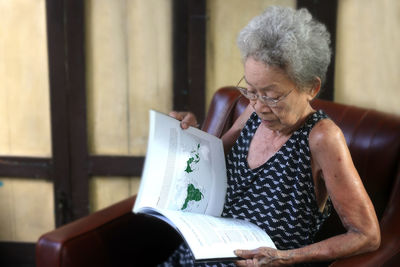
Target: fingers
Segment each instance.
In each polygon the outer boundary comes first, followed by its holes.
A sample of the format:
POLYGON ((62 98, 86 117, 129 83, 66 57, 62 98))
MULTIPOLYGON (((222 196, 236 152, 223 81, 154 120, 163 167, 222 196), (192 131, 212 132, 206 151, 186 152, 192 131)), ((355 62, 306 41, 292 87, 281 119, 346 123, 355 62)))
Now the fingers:
POLYGON ((236 261, 235 263, 236 265, 242 267, 240 266, 250 267, 254 267, 259 266, 258 261, 257 259, 247 259, 245 260, 236 261))
POLYGON ((176 119, 181 121, 181 127, 182 129, 186 129, 190 126, 194 127, 198 127, 197 120, 194 114, 190 112, 183 112, 171 111, 169 114, 169 116, 173 117, 176 119))
POLYGON ((255 257, 258 253, 258 249, 254 249, 256 250, 235 250, 234 253, 239 257, 244 258, 244 260, 237 261, 235 264, 238 266, 248 266, 246 267, 258 266, 258 261, 255 257))
POLYGON ((255 250, 235 250, 234 252, 236 256, 237 254, 237 256, 245 259, 249 259, 254 258, 258 253, 259 255, 259 250, 257 249, 253 249, 255 250))
POLYGON ((284 255, 282 255, 283 251, 267 247, 262 247, 252 250, 235 250, 234 253, 239 257, 243 258, 243 260, 237 261, 236 264, 238 266, 280 266, 286 262, 282 261, 284 259, 284 255))
POLYGON ((183 119, 186 114, 186 112, 183 112, 171 111, 168 115, 180 121, 183 119))
POLYGON ((184 129, 188 128, 190 126, 194 127, 198 127, 197 120, 194 114, 190 112, 188 112, 182 120, 181 123, 181 127, 184 129))

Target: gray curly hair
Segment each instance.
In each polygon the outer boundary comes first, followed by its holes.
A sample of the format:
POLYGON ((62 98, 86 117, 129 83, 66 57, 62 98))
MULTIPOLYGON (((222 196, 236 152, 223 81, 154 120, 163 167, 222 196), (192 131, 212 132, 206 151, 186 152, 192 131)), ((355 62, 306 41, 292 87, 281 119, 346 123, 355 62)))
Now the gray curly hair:
POLYGON ((303 9, 295 10, 291 8, 273 6, 268 8, 260 15, 252 19, 247 26, 243 28, 238 37, 237 43, 244 61, 251 56, 256 60, 261 61, 267 65, 278 67, 285 71, 291 80, 301 88, 311 85, 315 82, 316 77, 320 78, 323 84, 325 80, 327 69, 331 61, 330 35, 325 26, 321 23, 313 19, 307 9, 303 9))

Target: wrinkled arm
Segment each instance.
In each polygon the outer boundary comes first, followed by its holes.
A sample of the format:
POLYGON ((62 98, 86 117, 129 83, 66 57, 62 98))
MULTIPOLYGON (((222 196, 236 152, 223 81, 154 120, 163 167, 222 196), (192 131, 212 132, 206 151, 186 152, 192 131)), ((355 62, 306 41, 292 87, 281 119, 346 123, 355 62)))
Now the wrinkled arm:
POLYGON ((311 132, 309 141, 313 160, 315 160, 324 180, 327 191, 338 214, 343 224, 347 231, 343 234, 335 236, 317 243, 297 249, 282 251, 273 250, 266 248, 261 248, 251 251, 239 251, 237 255, 249 259, 248 261, 241 261, 237 264, 241 266, 263 265, 262 262, 268 262, 267 266, 272 266, 289 265, 302 262, 323 261, 346 257, 375 250, 379 247, 380 241, 380 233, 378 221, 373 206, 369 197, 355 168, 343 135, 340 129, 331 120, 323 120, 316 125, 311 132))
POLYGON ((375 250, 379 247, 380 241, 380 234, 379 225, 374 208, 354 165, 342 131, 330 120, 323 120, 315 126, 310 135, 310 147, 313 158, 321 170, 323 179, 327 190, 335 209, 341 220, 341 221, 347 232, 315 244, 308 249, 306 247, 305 252, 319 252, 317 257, 311 253, 312 259, 315 257, 322 260, 346 257, 375 250))
POLYGON ((239 136, 241 131, 244 127, 251 114, 254 112, 254 108, 249 104, 243 112, 237 119, 233 124, 229 130, 221 137, 223 143, 225 154, 228 154, 230 150, 236 141, 239 136))

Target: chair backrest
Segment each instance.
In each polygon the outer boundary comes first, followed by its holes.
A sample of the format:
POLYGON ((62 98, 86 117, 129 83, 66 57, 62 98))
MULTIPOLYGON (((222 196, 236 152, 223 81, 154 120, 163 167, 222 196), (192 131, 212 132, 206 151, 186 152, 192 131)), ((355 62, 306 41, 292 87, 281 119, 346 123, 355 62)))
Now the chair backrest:
MULTIPOLYGON (((323 109, 329 116, 343 131, 355 165, 361 177, 375 208, 382 225, 385 221, 396 222, 400 223, 400 117, 398 116, 369 109, 361 108, 317 99, 313 101, 312 106, 316 109, 323 109)), ((219 137, 231 126, 233 121, 237 118, 248 104, 248 100, 241 96, 239 92, 232 87, 225 87, 218 90, 213 99, 202 129, 219 137)), ((341 223, 334 213, 321 230, 317 239, 325 238, 345 231, 341 223)))

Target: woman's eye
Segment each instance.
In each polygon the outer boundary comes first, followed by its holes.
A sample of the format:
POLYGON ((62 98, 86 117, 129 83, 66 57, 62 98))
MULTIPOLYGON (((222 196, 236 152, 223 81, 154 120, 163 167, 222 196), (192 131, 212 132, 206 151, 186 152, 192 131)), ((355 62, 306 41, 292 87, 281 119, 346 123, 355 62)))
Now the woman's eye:
POLYGON ((265 95, 268 99, 275 100, 279 99, 281 97, 275 93, 271 93, 267 94, 269 93, 265 94, 265 95))

